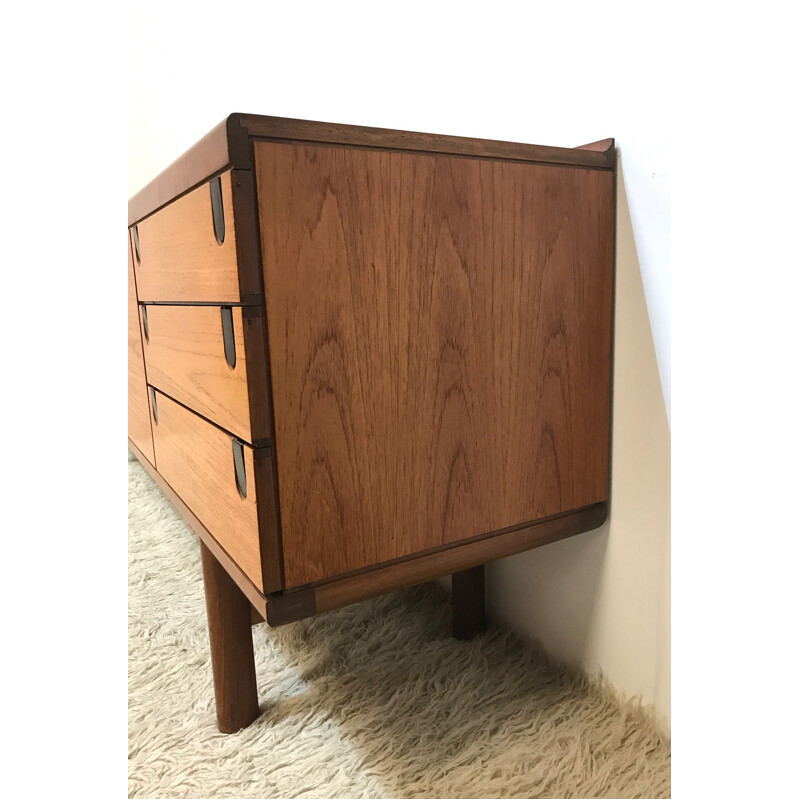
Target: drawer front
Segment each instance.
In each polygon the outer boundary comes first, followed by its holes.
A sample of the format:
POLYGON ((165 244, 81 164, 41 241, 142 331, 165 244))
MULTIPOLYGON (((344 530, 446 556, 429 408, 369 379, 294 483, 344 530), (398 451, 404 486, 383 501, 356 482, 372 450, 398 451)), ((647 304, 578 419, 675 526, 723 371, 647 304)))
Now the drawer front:
POLYGON ((154 458, 149 409, 139 321, 137 310, 137 298, 130 238, 129 233, 128 252, 128 437, 150 462, 154 464, 154 458))
POLYGON ((144 351, 149 383, 190 408, 249 443, 266 444, 269 436, 268 423, 263 321, 259 308, 247 307, 146 305, 142 307, 143 322, 146 317, 144 351))
POLYGON ((212 186, 216 181, 204 184, 139 223, 132 230, 139 240, 135 267, 139 301, 241 302, 237 260, 237 236, 234 223, 232 175, 229 171, 219 178, 224 233, 220 244, 212 210, 212 186))
POLYGON ((153 436, 158 471, 260 591, 269 592, 281 588, 276 548, 272 532, 275 528, 274 497, 272 493, 272 464, 266 448, 255 450, 244 443, 241 448, 245 497, 238 489, 233 437, 154 389, 151 396, 155 398, 153 418, 153 436))

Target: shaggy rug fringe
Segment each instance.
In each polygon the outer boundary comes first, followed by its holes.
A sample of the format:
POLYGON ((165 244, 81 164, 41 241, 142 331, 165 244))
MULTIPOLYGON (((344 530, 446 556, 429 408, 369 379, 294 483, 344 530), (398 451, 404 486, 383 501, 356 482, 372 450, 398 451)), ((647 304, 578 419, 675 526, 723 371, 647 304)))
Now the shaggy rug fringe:
POLYGON ((129 466, 129 797, 175 798, 407 798, 670 797, 670 743, 659 732, 651 710, 616 695, 608 684, 553 664, 540 649, 495 626, 471 643, 451 639, 449 609, 443 589, 430 583, 277 629, 262 625, 253 628, 262 715, 249 729, 225 737, 216 730, 198 541, 135 460, 129 466))

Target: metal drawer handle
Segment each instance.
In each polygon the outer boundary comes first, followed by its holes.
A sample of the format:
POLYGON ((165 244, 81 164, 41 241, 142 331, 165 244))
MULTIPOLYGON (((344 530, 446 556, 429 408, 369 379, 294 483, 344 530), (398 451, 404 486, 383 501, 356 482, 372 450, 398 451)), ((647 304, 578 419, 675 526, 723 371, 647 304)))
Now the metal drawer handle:
POLYGON ((151 386, 150 388, 151 406, 154 420, 157 425, 158 423, 158 415, 156 397, 155 389, 151 386))
POLYGON ((244 457, 243 443, 236 438, 232 438, 232 444, 236 483, 239 493, 242 498, 246 498, 247 494, 246 473, 244 457))
POLYGON ((136 258, 138 263, 141 263, 140 248, 139 238, 138 231, 138 226, 134 225, 132 231, 133 239, 136 258))
POLYGON ((221 177, 210 180, 210 190, 214 231, 216 239, 219 245, 223 244, 225 236, 225 225, 221 183, 221 177))
POLYGON ((148 322, 147 309, 146 305, 142 305, 141 308, 143 326, 143 330, 146 342, 150 343, 149 342, 149 326, 148 322))
POLYGON ((228 365, 233 370, 236 365, 236 350, 234 336, 232 312, 232 307, 228 306, 221 306, 221 319, 225 357, 228 365))

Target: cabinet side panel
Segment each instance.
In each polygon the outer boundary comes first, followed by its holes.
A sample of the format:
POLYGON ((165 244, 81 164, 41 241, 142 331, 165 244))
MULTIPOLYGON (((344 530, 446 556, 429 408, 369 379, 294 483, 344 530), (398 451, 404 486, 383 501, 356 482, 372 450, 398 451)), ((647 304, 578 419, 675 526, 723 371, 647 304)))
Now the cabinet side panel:
POLYGON ((613 245, 613 174, 605 171, 340 147, 255 142, 255 149, 272 378, 286 587, 293 587, 608 499, 609 398, 613 245))
POLYGON ((142 348, 138 306, 130 237, 130 232, 128 238, 128 436, 147 459, 154 464, 154 454, 142 348))

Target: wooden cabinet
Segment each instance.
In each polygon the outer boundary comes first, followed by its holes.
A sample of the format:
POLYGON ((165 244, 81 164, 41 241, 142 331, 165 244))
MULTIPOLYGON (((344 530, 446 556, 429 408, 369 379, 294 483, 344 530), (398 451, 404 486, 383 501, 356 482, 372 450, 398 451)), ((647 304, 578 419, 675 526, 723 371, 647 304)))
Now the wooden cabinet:
POLYGON ((286 587, 291 588, 459 542, 494 531, 605 501, 608 487, 608 406, 612 269, 613 176, 612 172, 463 157, 256 141, 255 158, 271 360, 286 587))
POLYGON ((142 346, 133 261, 133 246, 129 232, 128 239, 128 437, 138 450, 150 463, 154 463, 154 456, 142 346))
MULTIPOLYGON (((609 487, 612 308, 616 158, 612 139, 579 148, 546 147, 233 114, 129 202, 129 227, 139 313, 129 317, 129 332, 146 332, 137 349, 145 363, 131 359, 131 445, 201 538, 208 567, 211 558, 271 625, 281 624, 433 577, 480 568, 484 562, 598 527, 605 518, 609 487), (151 441, 144 388, 145 373, 154 403, 151 441)), ((454 583, 458 592, 482 592, 482 580, 473 575, 454 583)), ((223 589, 208 589, 216 613, 223 589)))
POLYGON ((137 278, 140 301, 185 301, 240 302, 236 249, 236 235, 233 212, 231 174, 226 173, 176 200, 135 226, 135 236, 138 241, 137 278))
POLYGON ((153 391, 151 398, 155 457, 159 473, 190 508, 206 529, 234 560, 254 586, 261 591, 280 589, 279 566, 275 560, 275 547, 262 554, 260 527, 274 536, 274 494, 271 483, 271 452, 269 448, 254 449, 158 391, 153 391))
POLYGON ((250 444, 268 444, 270 439, 266 397, 263 320, 259 309, 238 306, 156 305, 141 305, 144 336, 144 352, 147 363, 149 384, 250 444), (259 396, 261 403, 254 397, 251 404, 251 388, 248 381, 249 373, 255 373, 252 377, 252 393, 259 396))

